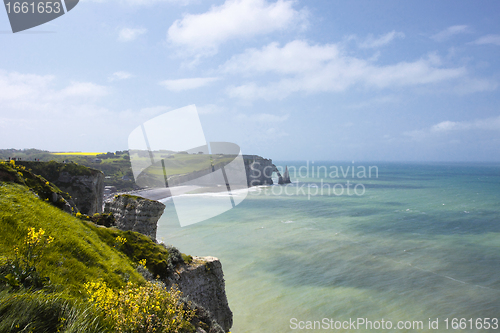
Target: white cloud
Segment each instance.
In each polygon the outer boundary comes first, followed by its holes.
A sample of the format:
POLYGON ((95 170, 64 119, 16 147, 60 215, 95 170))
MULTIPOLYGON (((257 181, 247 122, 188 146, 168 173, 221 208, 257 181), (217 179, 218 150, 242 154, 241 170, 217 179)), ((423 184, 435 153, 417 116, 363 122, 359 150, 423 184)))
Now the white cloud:
POLYGON ((454 25, 456 26, 451 26, 444 30, 430 37, 436 41, 440 42, 445 40, 456 34, 467 33, 471 31, 467 25, 454 25))
POLYGON ((139 124, 161 113, 168 112, 171 108, 164 106, 156 106, 148 108, 125 110, 112 110, 106 107, 107 97, 112 91, 107 87, 91 82, 80 82, 74 81, 66 83, 52 75, 23 74, 14 72, 8 72, 0 70, 0 141, 5 147, 26 148, 32 147, 60 151, 67 150, 98 151, 107 149, 111 146, 120 149, 126 149, 126 138, 129 132, 139 124), (46 133, 58 133, 50 136, 46 133))
POLYGON ((459 122, 455 121, 449 121, 449 120, 440 122, 425 129, 410 131, 403 134, 406 136, 408 136, 416 140, 421 140, 428 137, 433 137, 437 135, 442 135, 452 133, 458 133, 466 131, 500 131, 500 116, 496 117, 483 119, 478 119, 470 121, 463 121, 459 122))
POLYGON ((89 98, 100 97, 104 96, 108 94, 108 90, 106 87, 98 85, 88 82, 72 82, 69 86, 61 90, 60 93, 63 97, 80 97, 89 98))
POLYGON ((359 102, 353 104, 348 106, 349 108, 356 109, 360 109, 369 107, 372 108, 375 106, 381 106, 379 105, 389 104, 393 103, 400 102, 400 98, 396 96, 390 95, 386 95, 388 96, 381 96, 377 97, 367 100, 359 102))
POLYGON ((361 48, 376 48, 381 47, 388 44, 392 41, 397 38, 404 38, 405 34, 401 32, 397 32, 393 30, 387 34, 381 35, 376 38, 371 34, 363 41, 359 41, 358 37, 354 35, 348 37, 349 40, 353 39, 358 41, 358 46, 361 48))
POLYGON ((156 106, 154 107, 148 107, 140 109, 139 113, 144 116, 147 117, 152 117, 168 112, 172 110, 172 108, 168 106, 156 106))
POLYGON ((275 141, 275 139, 288 136, 289 134, 281 128, 277 128, 271 127, 272 128, 268 128, 265 132, 267 137, 272 137, 275 141))
POLYGON ((249 49, 240 55, 234 56, 219 69, 223 72, 251 76, 273 73, 281 74, 283 79, 261 86, 254 82, 228 87, 228 94, 233 97, 248 99, 262 98, 267 99, 280 99, 296 92, 316 93, 321 92, 340 92, 358 84, 378 89, 431 84, 463 77, 467 74, 465 67, 451 68, 441 68, 437 66, 440 62, 439 57, 433 54, 412 62, 401 62, 391 65, 377 66, 365 60, 345 55, 336 44, 313 45, 301 40, 295 40, 281 47, 276 43, 272 43, 260 49, 249 49))
POLYGON ((59 90, 53 88, 52 86, 55 80, 54 76, 48 75, 44 76, 31 74, 22 74, 14 72, 8 73, 4 71, 0 71, 0 109, 7 110, 23 110, 35 112, 44 109, 48 106, 54 106, 56 110, 58 104, 69 104, 86 100, 95 100, 109 94, 109 88, 89 82, 72 82, 67 86, 59 90))
POLYGON ((120 80, 124 80, 133 77, 133 75, 127 72, 121 71, 120 71, 113 73, 109 78, 108 76, 108 81, 112 82, 113 81, 120 80))
POLYGON ((219 80, 219 78, 215 77, 209 77, 207 78, 191 78, 171 80, 165 80, 160 82, 160 85, 164 86, 168 90, 177 92, 180 91, 194 89, 202 87, 207 85, 212 82, 219 80))
POLYGON ((197 106, 197 108, 198 114, 202 115, 211 114, 223 113, 225 110, 225 108, 212 104, 206 104, 208 105, 197 106))
POLYGON ((471 78, 464 78, 452 88, 452 91, 458 94, 467 94, 479 92, 484 92, 496 90, 498 86, 497 82, 491 79, 471 78))
POLYGON ((210 55, 216 53, 219 45, 229 40, 248 37, 270 33, 276 31, 288 29, 291 27, 305 22, 307 14, 303 11, 298 11, 293 8, 294 1, 281 0, 271 3, 265 0, 227 0, 224 4, 212 7, 208 12, 201 14, 186 14, 182 20, 176 20, 168 30, 168 41, 175 45, 183 48, 190 53, 194 53, 210 55))
POLYGON ((485 44, 490 44, 499 45, 500 47, 500 35, 495 35, 492 34, 481 37, 472 43, 475 44, 481 45, 485 44))
POLYGON ((245 114, 238 114, 235 118, 240 121, 249 122, 255 122, 268 124, 271 123, 276 123, 283 122, 287 120, 289 116, 288 114, 282 115, 276 115, 264 113, 258 113, 249 115, 245 114))
POLYGON ((471 121, 456 122, 450 121, 444 121, 432 126, 430 129, 431 132, 439 133, 446 132, 454 131, 471 130, 489 130, 500 131, 500 116, 494 118, 478 119, 471 121))
POLYGON ((137 37, 147 32, 147 29, 143 28, 122 28, 119 33, 118 40, 122 42, 127 42, 135 40, 137 37))
POLYGON ((22 74, 15 72, 8 73, 4 71, 0 71, 0 103, 23 98, 28 100, 31 96, 38 95, 39 89, 44 89, 54 81, 55 77, 50 75, 43 76, 30 74, 22 74))
POLYGON ((32 126, 26 128, 36 128, 44 123, 46 119, 53 119, 50 126, 62 121, 73 121, 78 124, 77 118, 91 119, 108 112, 95 103, 110 93, 108 88, 91 82, 73 82, 59 89, 54 87, 57 82, 55 76, 47 75, 23 74, 11 72, 0 71, 0 110, 2 110, 3 120, 9 124, 32 126))

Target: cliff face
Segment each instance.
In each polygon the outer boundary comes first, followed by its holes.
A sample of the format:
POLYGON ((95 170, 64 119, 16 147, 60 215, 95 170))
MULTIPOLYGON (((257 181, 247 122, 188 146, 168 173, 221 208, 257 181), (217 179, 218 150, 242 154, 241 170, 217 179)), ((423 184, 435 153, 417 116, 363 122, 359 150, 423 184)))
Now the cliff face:
POLYGON ((167 280, 172 285, 177 285, 179 289, 187 299, 196 303, 209 311, 213 319, 223 328, 225 332, 228 332, 232 325, 233 321, 233 314, 229 307, 225 291, 225 282, 223 276, 222 265, 218 259, 214 257, 193 257, 191 264, 178 267, 172 277, 167 280))
POLYGON ((89 168, 73 163, 58 163, 53 161, 47 162, 38 162, 22 161, 17 163, 31 169, 33 173, 40 175, 50 182, 55 184, 61 190, 70 194, 76 206, 81 213, 89 215, 102 212, 102 208, 104 187, 104 176, 101 171, 89 168))
POLYGON ((165 206, 163 203, 157 201, 151 200, 136 196, 128 195, 119 195, 105 202, 104 213, 113 213, 115 220, 115 226, 120 229, 126 231, 130 230, 138 232, 156 240, 157 222, 163 213, 165 206))
POLYGON ((81 212, 90 216, 96 213, 101 213, 102 209, 104 188, 104 176, 102 172, 95 170, 94 169, 91 175, 73 175, 68 172, 61 172, 58 178, 54 183, 62 190, 68 192, 73 198, 77 206, 81 212))
POLYGON ((54 206, 70 214, 79 210, 78 209, 74 202, 70 197, 69 194, 62 191, 52 183, 48 183, 47 180, 40 176, 33 173, 28 169, 21 165, 13 165, 9 163, 0 163, 0 181, 11 182, 25 185, 33 191, 40 199, 45 200, 54 206))
POLYGON ((274 164, 273 164, 271 159, 266 159, 262 157, 255 155, 243 155, 245 169, 247 176, 247 182, 248 186, 269 185, 273 184, 272 176, 273 172, 277 173, 278 177, 281 177, 278 170, 274 164))

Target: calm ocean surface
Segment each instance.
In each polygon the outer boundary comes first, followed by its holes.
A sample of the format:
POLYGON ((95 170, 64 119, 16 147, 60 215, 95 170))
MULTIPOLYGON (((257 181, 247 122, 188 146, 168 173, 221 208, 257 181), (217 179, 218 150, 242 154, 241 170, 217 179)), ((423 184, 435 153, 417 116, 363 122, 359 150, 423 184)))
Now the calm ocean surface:
MULTIPOLYGON (((234 314, 233 332, 294 332, 292 321, 321 321, 325 318, 342 321, 365 319, 371 321, 391 321, 393 328, 378 331, 436 332, 445 330, 447 317, 450 331, 452 318, 474 319, 472 329, 468 320, 466 331, 476 331, 476 318, 500 318, 500 164, 430 164, 340 163, 315 161, 313 174, 311 161, 308 172, 303 168, 300 178, 292 172, 307 163, 275 161, 275 165, 292 167, 291 177, 294 182, 284 190, 284 186, 272 186, 255 190, 237 207, 215 218, 183 228, 179 226, 172 201, 165 201, 167 208, 159 223, 158 239, 175 246, 185 253, 201 256, 217 256, 223 264, 229 305, 234 314), (423 321, 423 329, 396 329, 398 321, 423 321), (429 319, 438 321, 438 330, 429 330, 429 319), (368 166, 378 166, 378 179, 373 168, 369 179, 368 166), (338 178, 331 178, 334 167, 338 168, 338 178), (325 184, 336 185, 334 194, 325 184), (317 166, 325 166, 328 174, 323 169, 317 174, 317 166), (362 178, 362 167, 366 168, 366 178, 362 178), (351 185, 347 194, 347 180, 351 185), (356 171, 352 178, 352 166, 356 171), (323 194, 316 186, 322 186, 323 194)), ((348 331, 344 329, 328 329, 328 331, 348 331)))

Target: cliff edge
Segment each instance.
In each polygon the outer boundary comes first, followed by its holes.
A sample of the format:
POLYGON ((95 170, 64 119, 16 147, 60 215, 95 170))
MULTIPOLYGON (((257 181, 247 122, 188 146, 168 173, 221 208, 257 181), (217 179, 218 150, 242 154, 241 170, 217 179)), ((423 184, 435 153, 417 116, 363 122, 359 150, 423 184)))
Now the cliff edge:
POLYGON ((157 226, 157 222, 163 213, 165 208, 164 204, 158 201, 147 199, 141 197, 124 194, 115 196, 114 198, 105 202, 104 213, 112 213, 115 219, 115 225, 118 229, 126 231, 130 230, 138 232, 156 240, 157 226))
POLYGON ((178 289, 183 293, 188 301, 191 301, 209 311, 211 316, 222 328, 227 333, 233 324, 233 314, 229 307, 225 290, 225 283, 223 275, 222 265, 218 258, 209 256, 205 257, 194 257, 191 263, 187 265, 182 265, 177 267, 174 274, 166 280, 171 285, 177 285, 178 289))
POLYGON ((101 171, 76 164, 77 163, 59 163, 54 161, 46 162, 18 161, 17 164, 22 165, 29 169, 34 173, 43 177, 63 191, 69 193, 78 209, 82 213, 90 216, 96 213, 101 213, 102 209, 104 188, 104 175, 101 171))

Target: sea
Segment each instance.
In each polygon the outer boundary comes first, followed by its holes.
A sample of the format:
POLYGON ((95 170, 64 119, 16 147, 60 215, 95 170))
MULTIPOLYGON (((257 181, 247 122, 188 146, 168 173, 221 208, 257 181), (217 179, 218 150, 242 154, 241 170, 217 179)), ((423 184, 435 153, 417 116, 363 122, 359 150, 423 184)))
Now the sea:
POLYGON ((362 331, 385 332, 476 332, 482 331, 500 332, 500 163, 403 163, 311 161, 274 161, 279 168, 289 167, 292 184, 253 187, 245 200, 234 208, 208 220, 185 227, 180 227, 172 199, 163 200, 167 207, 159 222, 157 236, 159 240, 177 247, 184 253, 200 256, 216 256, 223 266, 228 301, 234 317, 232 333, 279 332, 351 332, 362 331))

